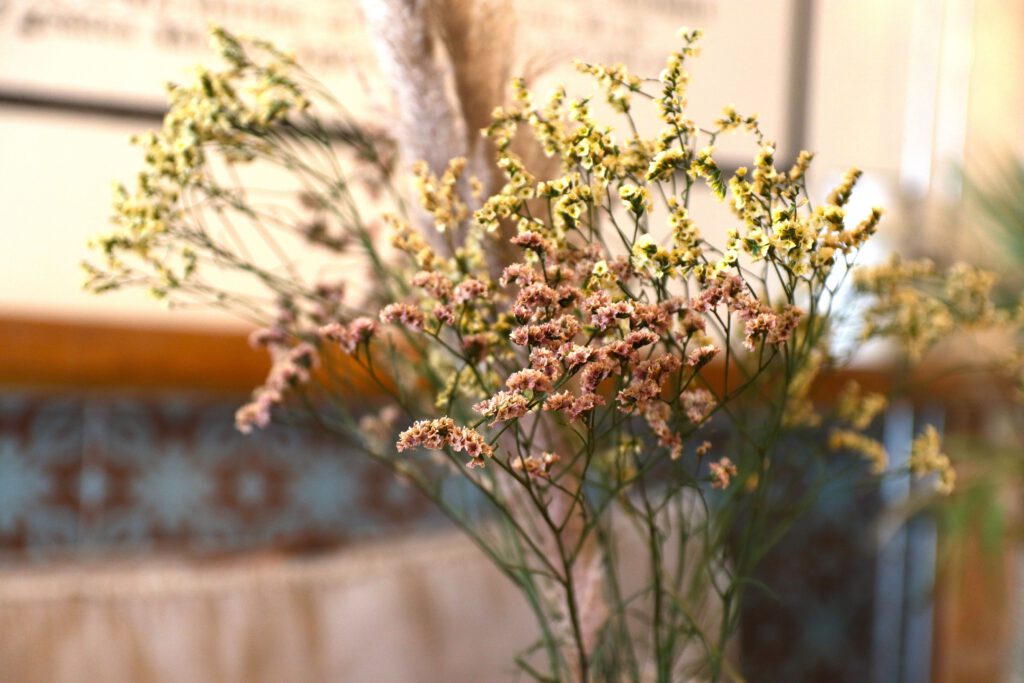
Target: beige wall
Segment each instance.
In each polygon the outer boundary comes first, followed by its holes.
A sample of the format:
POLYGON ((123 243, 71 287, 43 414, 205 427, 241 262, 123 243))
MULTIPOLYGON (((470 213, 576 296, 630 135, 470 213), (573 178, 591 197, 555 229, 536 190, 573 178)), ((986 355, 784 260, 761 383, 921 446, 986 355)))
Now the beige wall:
MULTIPOLYGON (((914 93, 934 94, 933 116, 943 120, 942 107, 950 104, 927 79, 940 79, 948 92, 958 83, 934 70, 951 70, 949 58, 934 65, 920 55, 921 45, 937 51, 963 32, 956 15, 966 11, 971 18, 966 139, 971 143, 967 164, 984 163, 977 151, 1012 143, 1021 154, 1024 137, 1022 62, 1024 58, 1024 0, 860 0, 820 0, 814 3, 814 38, 811 49, 807 145, 817 151, 816 187, 822 192, 850 164, 868 170, 861 204, 882 203, 894 208, 888 220, 891 230, 919 222, 919 201, 908 209, 903 194, 908 157, 907 138, 925 124, 907 113, 929 110, 914 93), (928 21, 937 22, 942 37, 938 47, 930 39, 928 21)), ((194 326, 237 324, 218 315, 177 312, 171 317, 139 292, 96 298, 81 294, 78 267, 87 237, 104 229, 112 179, 129 179, 137 165, 137 151, 128 145, 127 136, 149 125, 95 117, 82 117, 0 105, 0 204, 5 207, 0 232, 0 314, 11 313, 194 326)), ((519 33, 527 55, 556 44, 544 57, 592 51, 595 59, 623 57, 649 68, 672 43, 676 24, 704 26, 709 34, 704 57, 694 66, 693 107, 701 117, 712 116, 726 103, 761 113, 766 127, 783 139, 787 107, 788 57, 793 41, 806 38, 790 34, 793 0, 707 0, 674 4, 666 2, 631 3, 636 13, 622 12, 625 2, 609 0, 569 26, 546 15, 566 13, 568 5, 532 1, 520 3, 528 14, 519 33), (615 50, 617 40, 629 45, 630 50, 615 50)), ((17 36, 0 32, 0 87, 38 83, 38 90, 89 87, 88 78, 138 92, 142 99, 155 102, 145 80, 157 85, 203 55, 202 50, 185 51, 174 59, 158 58, 141 48, 124 54, 154 59, 152 68, 126 63, 123 84, 116 73, 79 72, 69 83, 61 83, 60 61, 74 60, 81 46, 69 41, 66 54, 56 49, 16 52, 11 43, 17 36)), ((349 98, 366 100, 357 80, 344 80, 337 65, 327 75, 349 98)), ((349 54, 367 56, 368 48, 347 23, 345 44, 349 54)), ((932 158, 930 169, 938 174, 946 159, 932 158)), ((956 148, 955 126, 943 149, 956 148)), ((10 2, 9 14, 29 2, 10 2)), ((319 0, 305 0, 311 6, 321 7, 319 0)), ((742 146, 728 151, 739 156, 742 146)))

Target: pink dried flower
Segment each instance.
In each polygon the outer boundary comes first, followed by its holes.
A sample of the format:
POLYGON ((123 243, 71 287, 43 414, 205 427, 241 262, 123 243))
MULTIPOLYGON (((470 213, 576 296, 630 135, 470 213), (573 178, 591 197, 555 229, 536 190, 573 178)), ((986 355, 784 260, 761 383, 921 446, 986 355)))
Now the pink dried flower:
POLYGON ((371 318, 363 315, 352 320, 349 324, 349 333, 354 336, 360 341, 365 341, 369 339, 375 334, 377 327, 377 322, 371 318))
POLYGON ((750 306, 752 301, 755 306, 759 303, 745 291, 745 285, 742 279, 735 275, 731 275, 711 284, 691 301, 691 308, 701 313, 705 313, 716 308, 719 304, 724 302, 735 311, 740 311, 750 306))
POLYGON ((452 293, 453 285, 449 278, 438 272, 421 271, 413 275, 412 284, 427 291, 432 297, 446 302, 452 293))
POLYGON ((284 357, 286 362, 291 363, 304 369, 310 369, 316 365, 318 356, 316 347, 307 342, 301 342, 288 350, 284 357))
POLYGON ((677 460, 682 456, 683 450, 683 445, 681 437, 674 433, 666 439, 661 439, 661 444, 669 449, 670 458, 673 460, 677 460))
POLYGON ((596 407, 606 405, 603 397, 595 393, 584 393, 575 398, 569 391, 563 391, 548 396, 543 405, 544 410, 562 412, 569 420, 574 421, 578 419, 584 414, 591 411, 596 407))
POLYGON ((696 333, 705 331, 706 327, 706 322, 704 318, 700 313, 693 309, 688 308, 683 312, 681 320, 681 325, 687 336, 691 336, 696 333))
POLYGON ((569 341, 579 333, 581 327, 579 322, 574 316, 564 315, 548 323, 527 325, 516 328, 510 335, 510 340, 515 344, 523 346, 527 345, 534 346, 554 346, 569 341))
POLYGON ((323 340, 339 343, 347 334, 347 326, 337 322, 332 322, 321 326, 318 330, 318 334, 323 340))
POLYGON ((318 357, 316 348, 307 342, 301 342, 293 347, 286 349, 271 347, 274 351, 275 359, 264 384, 255 391, 251 402, 239 408, 236 412, 236 428, 243 433, 250 433, 254 427, 264 428, 270 423, 272 407, 281 403, 286 390, 300 383, 308 381, 311 376, 310 370, 316 365, 318 357))
POLYGON ((623 406, 624 412, 632 412, 638 408, 642 408, 659 397, 661 393, 662 385, 666 376, 678 370, 681 364, 677 357, 670 355, 663 355, 640 362, 635 368, 630 385, 625 389, 619 392, 618 399, 623 406))
POLYGON ((716 406, 715 398, 711 392, 702 388, 686 390, 680 396, 684 411, 687 417, 693 424, 698 425, 707 420, 714 410, 716 406))
POLYGON ((797 307, 792 305, 786 305, 777 317, 776 325, 774 329, 768 337, 767 342, 774 345, 784 344, 790 337, 792 333, 798 326, 803 315, 803 311, 797 307))
POLYGON ((711 344, 706 344, 691 350, 687 357, 686 364, 691 367, 700 368, 712 360, 716 356, 719 351, 717 347, 711 344))
POLYGON ((491 424, 519 418, 528 412, 529 402, 523 394, 514 391, 502 390, 490 398, 480 402, 472 407, 475 411, 487 417, 493 418, 491 424))
POLYGON ((448 417, 444 417, 431 420, 424 420, 416 421, 412 426, 401 432, 396 443, 397 452, 402 452, 409 449, 421 447, 431 450, 441 450, 446 446, 451 435, 457 428, 455 421, 448 417))
POLYGON ((319 328, 319 334, 323 339, 337 343, 344 352, 348 354, 354 353, 359 344, 370 339, 376 331, 377 323, 370 318, 362 316, 353 320, 347 325, 342 325, 338 323, 330 323, 319 328))
POLYGON ((601 290, 585 298, 581 304, 581 309, 590 314, 596 309, 611 304, 611 296, 605 291, 601 290))
POLYGON ((413 330, 421 331, 423 328, 425 317, 422 311, 417 307, 411 304, 405 303, 390 303, 380 312, 380 320, 385 323, 389 324, 398 323, 413 330))
POLYGON ((739 319, 745 321, 749 320, 762 313, 770 310, 762 305, 760 301, 746 292, 742 292, 729 300, 731 311, 736 314, 739 319))
POLYGON ((464 427, 458 427, 453 432, 449 439, 449 444, 452 449, 457 452, 464 452, 476 461, 481 461, 485 457, 489 457, 493 455, 493 451, 482 435, 472 429, 464 427))
POLYGON ((335 316, 343 300, 346 286, 344 282, 329 283, 324 281, 314 285, 314 306, 309 317, 318 322, 325 322, 335 316))
POLYGON ((553 250, 551 244, 541 234, 531 231, 525 231, 510 239, 511 243, 524 249, 531 250, 541 255, 550 254, 553 250))
POLYGON ((636 350, 648 345, 656 343, 660 340, 660 336, 654 332, 648 329, 633 330, 625 336, 624 341, 636 350))
POLYGON ((450 326, 454 326, 456 322, 456 316, 452 306, 450 305, 439 305, 434 308, 433 313, 434 317, 438 319, 441 322, 450 326))
POLYGON ((567 285, 571 285, 577 283, 579 279, 575 271, 570 265, 572 258, 572 254, 563 251, 558 254, 560 260, 548 265, 545 271, 547 282, 567 285))
POLYGON ((250 434, 254 427, 262 429, 270 424, 272 408, 282 402, 283 398, 280 392, 274 389, 262 387, 255 392, 252 401, 242 406, 236 411, 235 420, 236 429, 243 434, 250 434))
POLYGON ((603 397, 595 393, 588 392, 582 394, 577 398, 573 402, 564 412, 570 420, 574 421, 578 419, 585 413, 591 412, 594 408, 605 405, 605 401, 603 397))
POLYGON ((745 338, 743 346, 753 352, 757 340, 762 340, 769 344, 779 345, 786 342, 798 325, 803 313, 799 308, 788 304, 781 312, 777 312, 766 306, 753 297, 745 293, 735 297, 733 310, 744 323, 745 338))
POLYGON ((740 294, 745 292, 745 285, 742 279, 737 275, 731 275, 723 279, 722 286, 723 295, 730 300, 739 296, 740 294))
POLYGON ((732 477, 737 476, 737 469, 728 457, 722 457, 719 461, 709 464, 710 475, 712 482, 712 488, 719 489, 724 489, 728 487, 732 477))
POLYGON ((770 311, 764 311, 748 319, 745 324, 745 335, 743 346, 749 351, 755 350, 755 341, 758 339, 765 339, 775 334, 777 323, 777 317, 775 313, 770 311))
POLYGON ((559 348, 558 352, 568 369, 572 370, 588 362, 593 353, 593 349, 589 347, 573 343, 566 343, 559 348))
POLYGON ((630 259, 624 256, 620 256, 613 259, 608 262, 609 269, 617 279, 624 282, 629 280, 635 273, 630 259))
POLYGON ((273 383, 275 387, 289 386, 299 382, 306 382, 310 377, 309 371, 316 364, 317 354, 315 347, 306 342, 301 342, 286 352, 279 360, 271 370, 269 383, 273 383))
POLYGON ((557 308, 559 301, 557 291, 540 282, 529 285, 521 290, 512 308, 512 312, 519 321, 531 320, 535 322, 547 318, 551 309, 557 308))
POLYGON ((541 456, 529 455, 524 457, 518 456, 512 459, 511 464, 512 468, 518 471, 524 471, 530 476, 549 477, 552 466, 560 459, 558 455, 550 452, 545 452, 541 456))
POLYGON ((634 327, 646 327, 656 332, 659 336, 664 334, 671 328, 672 312, 669 307, 664 304, 669 302, 664 302, 660 304, 634 304, 631 322, 634 327))
POLYGON ((661 383, 666 376, 680 369, 681 365, 679 360, 675 355, 663 354, 639 363, 634 371, 634 377, 641 379, 652 379, 661 383))
POLYGON ((551 381, 547 375, 540 371, 531 368, 518 371, 509 376, 506 381, 506 385, 510 390, 518 392, 528 391, 541 392, 548 392, 551 388, 551 381))
POLYGON ((690 309, 700 313, 705 313, 714 309, 722 302, 724 295, 722 288, 717 283, 711 285, 706 289, 701 291, 698 295, 691 300, 690 309))
POLYGON ((612 302, 607 292, 601 291, 585 299, 582 303, 582 308, 590 314, 590 324, 599 330, 604 330, 616 324, 618 320, 630 318, 633 313, 633 304, 627 300, 612 302))
POLYGON ((409 449, 421 447, 431 450, 442 450, 447 446, 456 452, 464 452, 471 457, 470 467, 482 466, 483 458, 493 456, 493 450, 481 434, 471 428, 459 427, 449 416, 432 420, 420 420, 401 433, 396 444, 397 451, 402 452, 409 449))
POLYGON ((524 287, 540 280, 540 275, 533 268, 526 264, 522 263, 513 263, 505 268, 500 278, 499 283, 504 287, 512 283, 520 287, 524 287))
POLYGON ((567 308, 579 301, 582 295, 579 289, 569 284, 561 284, 556 288, 557 302, 560 307, 567 308))
POLYGON ((530 366, 535 370, 542 372, 549 380, 554 381, 561 375, 561 370, 559 360, 557 354, 549 348, 543 347, 534 347, 530 353, 530 366))
POLYGON ((568 391, 563 391, 549 395, 544 402, 543 409, 549 411, 563 411, 571 407, 574 400, 573 395, 568 391))
POLYGON ((651 380, 633 381, 629 386, 618 393, 617 398, 622 410, 627 413, 632 413, 639 407, 644 405, 655 399, 660 395, 661 387, 655 382, 651 380))
POLYGON ((308 381, 309 377, 308 369, 301 366, 289 363, 282 363, 279 365, 275 366, 268 380, 268 384, 282 389, 286 389, 308 381))
POLYGON ((512 331, 509 336, 510 341, 514 344, 521 346, 540 343, 543 332, 539 325, 525 325, 517 328, 512 331))
POLYGON ((283 328, 276 326, 254 330, 249 334, 248 343, 252 348, 281 346, 287 342, 287 333, 283 328))
POLYGON ((624 339, 610 342, 599 349, 599 353, 610 360, 624 363, 628 366, 634 366, 639 360, 639 354, 635 347, 628 341, 624 339))
POLYGON ((475 278, 467 278, 454 288, 454 298, 456 303, 463 304, 485 297, 488 291, 488 285, 484 282, 475 278))
POLYGON ((651 402, 643 406, 644 419, 657 437, 659 445, 668 449, 672 461, 682 456, 683 444, 681 437, 668 425, 668 419, 670 412, 669 408, 666 404, 659 402, 651 402))
POLYGON ((609 377, 619 369, 618 364, 613 362, 604 355, 591 362, 586 365, 580 374, 581 386, 585 393, 591 393, 595 392, 600 383, 609 377))
POLYGON ((687 309, 688 302, 685 298, 678 296, 671 296, 658 304, 660 308, 664 309, 669 315, 675 315, 687 309))

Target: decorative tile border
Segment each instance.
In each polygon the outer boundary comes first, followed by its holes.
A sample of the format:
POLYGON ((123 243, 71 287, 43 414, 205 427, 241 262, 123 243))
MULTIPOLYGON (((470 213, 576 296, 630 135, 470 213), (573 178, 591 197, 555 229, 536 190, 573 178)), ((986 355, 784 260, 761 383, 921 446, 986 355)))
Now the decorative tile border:
POLYGON ((379 533, 437 523, 423 497, 353 451, 342 441, 296 427, 276 427, 248 437, 233 428, 234 401, 214 402, 179 396, 154 398, 95 398, 11 394, 0 396, 0 556, 36 556, 50 552, 161 550, 215 552, 273 545, 301 548, 340 543, 379 533))
MULTIPOLYGON (((158 552, 217 554, 268 548, 308 550, 355 542, 377 535, 436 527, 442 520, 419 494, 338 440, 309 429, 277 426, 248 437, 237 432, 232 423, 237 401, 201 399, 183 395, 151 397, 42 395, 0 393, 0 561, 23 561, 87 555, 158 552)), ((743 613, 742 656, 751 680, 864 681, 878 653, 870 640, 880 594, 873 591, 878 565, 867 543, 873 518, 881 506, 878 489, 854 485, 866 476, 865 465, 856 458, 832 454, 816 473, 836 485, 823 490, 812 508, 765 560, 758 577, 775 588, 774 596, 751 590, 743 613)), ((784 477, 800 491, 815 486, 812 462, 821 456, 793 442, 792 470, 784 477)))

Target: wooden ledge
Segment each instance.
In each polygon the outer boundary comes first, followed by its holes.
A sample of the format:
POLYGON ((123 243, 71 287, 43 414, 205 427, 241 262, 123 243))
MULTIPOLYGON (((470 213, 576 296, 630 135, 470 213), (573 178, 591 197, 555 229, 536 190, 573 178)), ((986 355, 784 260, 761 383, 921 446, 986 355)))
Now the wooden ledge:
POLYGON ((87 388, 176 389, 200 390, 230 393, 246 393, 263 381, 269 366, 266 353, 250 348, 243 333, 203 332, 36 320, 26 318, 0 316, 0 384, 12 386, 87 388))
MULTIPOLYGON (((244 333, 224 331, 186 331, 154 327, 130 327, 121 325, 44 320, 15 316, 0 316, 0 386, 94 389, 189 390, 247 395, 254 387, 262 383, 270 366, 266 352, 250 348, 244 333)), ((852 379, 860 383, 865 390, 886 392, 893 388, 894 373, 887 368, 864 368, 830 373, 817 378, 811 396, 818 401, 832 401, 852 379)), ((1005 393, 996 381, 960 376, 923 387, 913 398, 931 402, 978 402, 979 394, 995 397, 1005 393)), ((346 377, 361 395, 371 397, 381 393, 360 368, 346 358, 340 358, 346 377)), ((712 383, 725 384, 720 362, 704 370, 712 383)))

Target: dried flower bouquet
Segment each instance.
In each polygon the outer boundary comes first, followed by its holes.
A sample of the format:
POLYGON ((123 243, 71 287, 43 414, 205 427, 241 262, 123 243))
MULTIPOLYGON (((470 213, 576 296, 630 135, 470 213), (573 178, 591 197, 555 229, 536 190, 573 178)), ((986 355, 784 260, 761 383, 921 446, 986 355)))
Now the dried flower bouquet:
MULTIPOLYGON (((811 449, 822 432, 809 393, 815 375, 835 362, 830 347, 836 297, 863 246, 875 234, 882 211, 848 217, 846 207, 860 173, 851 170, 826 198, 809 197, 805 176, 813 155, 802 151, 791 168, 776 168, 776 150, 753 118, 729 110, 704 128, 687 116, 687 61, 698 53, 699 32, 686 32, 658 78, 639 78, 618 67, 581 64, 623 126, 599 121, 595 101, 558 89, 541 104, 518 78, 510 102, 495 111, 485 131, 499 184, 490 192, 459 157, 439 169, 420 162, 412 170, 418 208, 407 208, 401 183, 395 182, 389 135, 371 135, 291 58, 262 40, 242 40, 217 28, 212 37, 225 65, 169 90, 171 107, 162 129, 139 139, 146 161, 135 189, 118 188, 114 233, 96 240, 103 259, 87 268, 95 292, 140 284, 172 303, 222 306, 260 325, 251 341, 271 353, 274 368, 237 416, 238 429, 249 431, 290 416, 315 420, 420 489, 443 510, 520 589, 536 616, 541 637, 516 660, 537 681, 720 681, 736 672, 726 653, 753 568, 785 527, 771 494, 785 434, 799 433, 811 449), (368 274, 369 292, 309 277, 279 245, 296 237, 368 274), (730 206, 734 224, 717 244, 704 237, 689 209, 697 192, 709 192, 730 206), (297 188, 268 202, 241 179, 238 169, 262 164, 285 172, 297 188), (751 137, 753 164, 726 174, 715 161, 715 142, 734 131, 751 137), (634 108, 653 107, 664 126, 654 138, 637 134, 634 108), (387 405, 368 413, 357 398, 370 384, 387 405), (363 215, 369 203, 392 207, 380 223, 363 215), (628 563, 642 566, 640 582, 622 579, 628 563), (250 280, 247 290, 226 287, 224 277, 250 280), (251 244, 266 246, 267 258, 252 257, 251 244)), ((877 474, 887 470, 885 448, 863 432, 886 402, 852 387, 837 407, 830 445, 864 453, 877 474)), ((897 264, 861 275, 861 287, 880 296, 871 319, 875 333, 897 332, 916 301, 881 296, 908 279, 897 264)), ((951 490, 955 476, 933 433, 916 441, 914 472, 938 472, 938 487, 951 490)), ((958 300, 984 299, 986 284, 980 276, 962 287, 958 300)))

